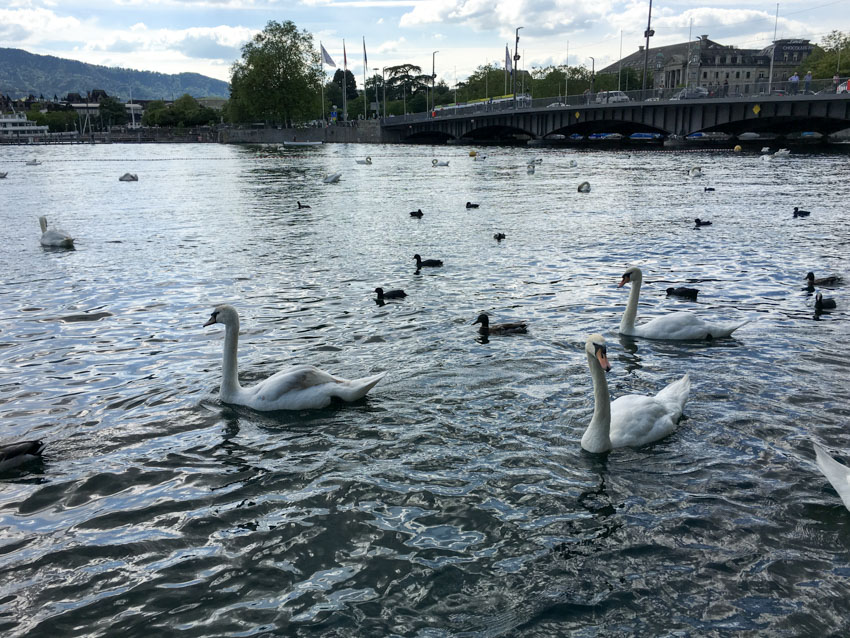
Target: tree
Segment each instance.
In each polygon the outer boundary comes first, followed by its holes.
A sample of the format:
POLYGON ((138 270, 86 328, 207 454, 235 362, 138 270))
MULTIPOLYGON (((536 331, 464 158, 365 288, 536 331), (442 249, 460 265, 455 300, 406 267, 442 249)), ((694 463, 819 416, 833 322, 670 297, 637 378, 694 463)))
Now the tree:
POLYGON ((125 106, 113 97, 104 97, 99 104, 99 115, 106 126, 118 125, 122 125, 126 123, 128 118, 125 106))
POLYGON ((346 96, 349 101, 358 97, 357 85, 353 73, 349 70, 344 71, 341 69, 337 69, 334 74, 332 81, 335 84, 340 87, 340 94, 341 96, 343 72, 345 73, 346 83, 345 83, 347 91, 346 96))
POLYGON ((815 46, 813 51, 801 65, 796 69, 801 77, 810 69, 814 78, 832 78, 833 74, 838 73, 841 78, 850 75, 850 35, 837 31, 833 31, 822 38, 821 44, 815 46))
POLYGON ((283 22, 269 21, 264 30, 243 46, 241 59, 233 64, 231 71, 231 82, 230 115, 238 121, 255 121, 260 120, 287 123, 312 118, 320 111, 319 90, 322 79, 320 59, 314 47, 311 34, 305 30, 299 31, 292 21, 283 22))

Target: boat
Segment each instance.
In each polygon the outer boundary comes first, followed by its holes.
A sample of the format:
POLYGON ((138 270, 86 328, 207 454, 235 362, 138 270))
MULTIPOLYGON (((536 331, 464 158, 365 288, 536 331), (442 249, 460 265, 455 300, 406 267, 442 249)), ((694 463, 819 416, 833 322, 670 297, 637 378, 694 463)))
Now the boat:
POLYGON ((15 137, 15 138, 37 136, 47 136, 49 128, 47 125, 39 125, 35 122, 28 120, 25 113, 12 112, 14 113, 0 113, 0 139, 15 137))
POLYGON ((323 144, 323 141, 284 141, 283 144, 285 146, 318 146, 323 144))

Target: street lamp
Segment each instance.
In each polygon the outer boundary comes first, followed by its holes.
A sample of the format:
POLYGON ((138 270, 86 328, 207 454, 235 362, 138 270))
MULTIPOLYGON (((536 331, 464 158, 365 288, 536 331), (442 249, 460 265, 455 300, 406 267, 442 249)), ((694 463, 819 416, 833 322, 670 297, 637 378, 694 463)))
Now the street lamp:
POLYGON ((431 103, 431 107, 432 105, 431 111, 433 112, 435 105, 434 83, 435 81, 435 55, 440 51, 434 51, 432 54, 432 80, 431 103))
POLYGON ((590 81, 590 93, 592 97, 594 90, 595 65, 595 58, 592 56, 588 56, 592 61, 592 69, 590 81))
MULTIPOLYGON (((377 84, 377 79, 375 85, 376 96, 375 107, 376 114, 380 114, 380 105, 379 88, 377 84)), ((377 77, 377 72, 381 69, 373 66, 373 72, 374 70, 377 77)))
POLYGON ((516 81, 518 70, 518 62, 520 58, 518 51, 519 34, 518 33, 520 29, 525 28, 523 27, 516 28, 515 50, 513 58, 514 58, 513 73, 513 85, 514 107, 516 110, 517 106, 516 81))
POLYGON ((386 88, 385 75, 385 71, 387 67, 382 67, 382 79, 383 101, 383 117, 386 118, 386 88))
POLYGON ((651 29, 651 16, 652 0, 649 1, 649 10, 647 28, 644 35, 646 39, 643 75, 642 88, 642 99, 645 99, 645 93, 647 77, 648 56, 649 46, 649 38, 654 35, 654 30, 651 29))

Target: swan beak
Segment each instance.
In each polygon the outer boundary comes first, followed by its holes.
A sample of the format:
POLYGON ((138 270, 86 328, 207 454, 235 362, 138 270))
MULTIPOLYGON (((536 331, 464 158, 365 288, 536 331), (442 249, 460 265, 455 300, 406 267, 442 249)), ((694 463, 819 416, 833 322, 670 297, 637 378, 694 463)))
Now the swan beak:
POLYGON ((599 361, 600 365, 605 372, 610 372, 611 368, 607 358, 607 354, 605 349, 599 348, 596 353, 597 360, 599 361))
POLYGON ((217 323, 215 315, 212 315, 210 318, 203 326, 204 327, 217 323))
POLYGON ((617 286, 619 288, 623 287, 626 283, 629 283, 629 278, 628 276, 624 276, 617 286))

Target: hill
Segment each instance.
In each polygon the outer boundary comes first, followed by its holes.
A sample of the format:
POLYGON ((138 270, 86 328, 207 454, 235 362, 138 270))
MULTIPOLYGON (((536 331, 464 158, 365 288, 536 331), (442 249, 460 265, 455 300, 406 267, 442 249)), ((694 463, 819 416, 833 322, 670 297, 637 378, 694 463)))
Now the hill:
POLYGON ((45 55, 33 54, 20 49, 0 48, 0 93, 16 98, 30 94, 51 98, 55 95, 61 98, 70 92, 84 94, 94 89, 102 89, 110 95, 118 95, 125 100, 131 87, 133 99, 173 99, 187 93, 195 98, 208 97, 229 97, 228 83, 195 73, 167 74, 96 65, 45 55))

